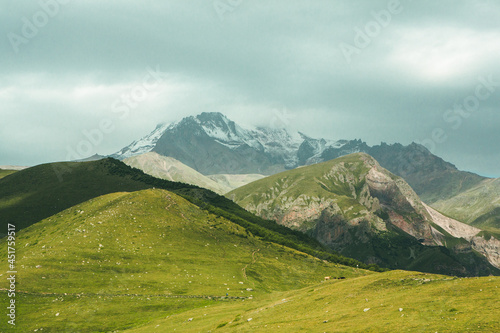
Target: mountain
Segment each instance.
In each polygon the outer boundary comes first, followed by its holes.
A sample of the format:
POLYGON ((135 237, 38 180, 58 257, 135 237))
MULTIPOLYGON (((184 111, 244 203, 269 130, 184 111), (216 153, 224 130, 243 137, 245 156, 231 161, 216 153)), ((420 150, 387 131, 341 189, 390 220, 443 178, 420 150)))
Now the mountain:
POLYGON ((167 124, 161 123, 163 124, 158 124, 156 128, 149 134, 140 139, 135 141, 126 147, 125 147, 118 152, 110 156, 110 157, 122 160, 129 157, 140 155, 146 153, 151 152, 155 146, 158 140, 170 126, 167 124))
POLYGON ((161 155, 172 157, 178 160, 205 175, 222 174, 263 174, 268 175, 296 167, 304 163, 314 163, 319 158, 325 149, 338 149, 345 154, 360 150, 356 146, 362 142, 357 140, 351 141, 314 140, 299 132, 290 132, 282 128, 274 128, 262 127, 246 128, 237 124, 220 113, 212 112, 189 117, 169 125, 159 125, 151 134, 116 153, 111 156, 120 159, 146 152, 153 151, 161 155))
POLYGON ((246 129, 229 120, 220 113, 203 113, 196 117, 188 117, 170 126, 160 138, 153 150, 161 155, 173 157, 192 167, 205 175, 222 173, 227 174, 247 174, 251 173, 270 174, 284 170, 287 166, 292 167, 295 163, 293 152, 298 148, 298 142, 284 130, 277 130, 262 128, 246 129))
POLYGON ((91 156, 90 157, 78 160, 71 161, 74 162, 84 162, 97 161, 106 158, 106 156, 104 156, 97 154, 95 154, 91 156))
POLYGON ((130 157, 123 160, 124 163, 130 166, 141 170, 145 173, 157 178, 190 184, 209 189, 220 194, 224 194, 235 188, 221 184, 189 167, 175 159, 170 157, 165 157, 153 152, 130 157))
POLYGON ((391 172, 405 179, 426 204, 431 204, 439 200, 450 198, 479 184, 487 178, 468 172, 460 171, 452 164, 434 155, 423 146, 415 143, 405 146, 398 144, 388 145, 384 143, 380 145, 369 148, 365 152, 372 156, 385 168, 391 172))
POLYGON ((120 159, 153 151, 161 155, 172 157, 205 175, 230 174, 258 174, 269 175, 302 166, 323 162, 353 153, 364 152, 374 157, 385 168, 396 175, 403 177, 422 199, 428 204, 447 199, 465 191, 481 183, 485 178, 472 173, 460 171, 453 165, 430 153, 424 146, 413 143, 407 146, 396 144, 389 145, 384 143, 372 147, 360 140, 338 140, 316 139, 303 133, 274 128, 259 127, 255 128, 246 128, 230 120, 222 114, 214 112, 188 117, 171 124, 160 124, 152 133, 117 152, 111 156, 120 159))
POLYGON ((454 218, 476 227, 483 228, 493 228, 500 229, 500 179, 487 179, 466 191, 446 200, 442 200, 435 202, 432 206, 438 210, 454 218))
POLYGON ((154 152, 147 153, 127 158, 122 161, 130 166, 141 170, 147 174, 151 175, 157 178, 190 184, 205 188, 213 191, 219 194, 223 194, 254 181, 266 177, 258 174, 221 174, 205 176, 193 169, 173 158, 160 155, 154 152))
POLYGON ((368 263, 376 263, 389 268, 398 268, 461 275, 480 275, 500 272, 487 263, 486 257, 495 266, 500 267, 500 242, 493 237, 482 236, 480 231, 456 221, 449 221, 421 202, 418 196, 404 180, 383 168, 369 154, 357 153, 333 160, 280 173, 252 183, 228 193, 228 197, 250 212, 311 235, 324 245, 340 253, 368 263), (485 257, 476 256, 475 251, 481 252, 485 257))
MULTIPOLYGON (((42 331, 63 332, 105 332, 127 329, 183 311, 226 303, 265 297, 270 293, 302 288, 320 282, 327 276, 349 278, 374 273, 326 262, 290 248, 264 240, 238 224, 202 209, 173 193, 165 190, 150 189, 131 193, 118 192, 97 197, 51 216, 17 233, 16 264, 19 281, 16 300, 19 304, 17 330, 24 332, 42 331)), ((7 307, 8 280, 4 277, 0 283, 1 305, 7 307)), ((6 237, 0 241, 0 249, 7 254, 8 243, 6 237)), ((8 262, 3 260, 0 267, 3 272, 9 271, 8 262)), ((0 331, 7 332, 7 320, 1 320, 0 331)))
POLYGON ((390 145, 384 143, 370 147, 360 140, 329 142, 323 139, 318 140, 304 137, 305 139, 298 152, 300 165, 308 165, 326 161, 357 152, 364 152, 375 158, 381 166, 404 179, 426 203, 431 204, 439 200, 448 199, 481 183, 485 178, 475 174, 458 170, 454 165, 434 155, 425 147, 415 143, 405 146, 397 143, 390 145))
POLYGON ((294 153, 299 144, 297 140, 288 134, 287 130, 262 128, 248 129, 243 128, 219 113, 203 113, 195 117, 188 117, 165 127, 159 125, 153 133, 125 148, 112 156, 120 159, 135 154, 153 151, 165 156, 173 157, 205 175, 225 173, 230 174, 245 174, 254 173, 270 174, 280 171, 285 170, 285 166, 295 166, 294 153))
POLYGON ((209 178, 220 184, 233 190, 257 180, 259 180, 266 177, 264 175, 256 174, 215 174, 217 175, 212 175, 206 176, 209 178))

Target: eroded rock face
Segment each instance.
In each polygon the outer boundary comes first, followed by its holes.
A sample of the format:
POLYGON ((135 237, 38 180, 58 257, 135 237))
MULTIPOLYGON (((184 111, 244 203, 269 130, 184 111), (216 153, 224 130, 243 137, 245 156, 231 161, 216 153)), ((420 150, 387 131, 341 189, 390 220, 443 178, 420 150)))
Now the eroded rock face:
POLYGON ((471 242, 473 249, 485 255, 489 262, 495 267, 500 268, 500 241, 494 237, 487 239, 482 236, 476 236, 471 239, 471 242))
POLYGON ((319 219, 324 210, 328 209, 339 213, 342 211, 334 199, 319 198, 306 195, 302 195, 296 198, 284 196, 280 198, 268 198, 273 200, 265 200, 257 205, 247 205, 245 209, 255 213, 260 216, 267 219, 274 220, 283 225, 300 230, 307 230, 305 226, 319 219), (276 204, 275 200, 279 200, 279 204, 276 204))
MULTIPOLYGON (((425 207, 431 216, 433 222, 442 228, 451 235, 457 238, 462 238, 468 241, 473 249, 484 255, 493 266, 500 268, 500 241, 493 236, 487 239, 483 236, 480 236, 482 230, 465 224, 443 215, 432 208, 424 204, 425 207)), ((461 249, 454 248, 457 253, 461 249)))

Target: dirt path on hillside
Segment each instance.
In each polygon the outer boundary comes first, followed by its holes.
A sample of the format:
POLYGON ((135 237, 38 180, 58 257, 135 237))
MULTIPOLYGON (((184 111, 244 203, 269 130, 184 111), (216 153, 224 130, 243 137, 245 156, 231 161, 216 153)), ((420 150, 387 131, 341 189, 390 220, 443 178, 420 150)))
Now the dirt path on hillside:
POLYGON ((249 264, 245 265, 245 266, 242 270, 244 279, 247 280, 248 280, 246 273, 246 270, 247 268, 250 264, 254 264, 256 262, 255 253, 260 251, 260 249, 255 250, 257 251, 252 252, 252 262, 249 264))

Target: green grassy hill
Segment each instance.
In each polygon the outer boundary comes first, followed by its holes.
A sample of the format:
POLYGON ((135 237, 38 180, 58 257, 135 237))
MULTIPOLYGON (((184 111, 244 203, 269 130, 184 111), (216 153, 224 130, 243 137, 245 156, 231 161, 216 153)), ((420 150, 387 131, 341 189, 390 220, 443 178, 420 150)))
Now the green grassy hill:
POLYGON ((219 303, 207 308, 201 308, 173 315, 127 331, 127 333, 166 332, 266 332, 278 331, 289 332, 494 332, 500 331, 500 323, 497 316, 500 311, 499 295, 500 277, 490 277, 462 279, 444 276, 401 271, 383 273, 340 281, 336 280, 318 284, 295 291, 279 292, 249 301, 232 303, 219 303))
POLYGON ((321 243, 346 256, 358 259, 366 263, 374 263, 393 269, 405 269, 444 274, 463 275, 480 275, 499 274, 499 270, 493 267, 486 258, 477 254, 472 248, 473 244, 458 236, 453 236, 442 227, 431 215, 420 199, 406 182, 383 168, 369 155, 361 153, 346 156, 326 162, 283 172, 249 184, 228 193, 227 197, 254 214, 311 235, 321 243))
POLYGON ((446 214, 465 223, 481 228, 493 228, 500 229, 500 179, 489 179, 482 182, 476 186, 466 191, 446 200, 437 201, 432 206, 446 214))
POLYGON ((20 171, 0 180, 0 222, 3 233, 7 223, 15 224, 18 230, 26 227, 56 213, 100 195, 123 191, 134 191, 153 187, 126 177, 111 174, 113 164, 111 160, 100 160, 100 161, 80 163, 76 162, 46 164, 37 166, 20 171))
MULTIPOLYGON (((151 189, 130 193, 115 193, 95 198, 50 217, 19 232, 16 238, 18 323, 17 329, 25 332, 38 330, 46 332, 85 332, 123 330, 185 310, 214 305, 228 292, 229 297, 260 298, 272 292, 296 289, 320 282, 327 276, 347 278, 374 273, 329 263, 292 249, 263 240, 237 224, 203 210, 171 192, 151 189)), ((7 238, 0 240, 1 253, 6 253, 7 238)), ((7 291, 1 291, 3 309, 7 306, 7 291)), ((1 320, 0 331, 7 331, 6 320, 1 320)), ((7 261, 2 261, 0 271, 8 271, 7 261)), ((8 288, 7 280, 1 278, 0 288, 8 288)), ((223 302, 235 302, 234 298, 223 302)))

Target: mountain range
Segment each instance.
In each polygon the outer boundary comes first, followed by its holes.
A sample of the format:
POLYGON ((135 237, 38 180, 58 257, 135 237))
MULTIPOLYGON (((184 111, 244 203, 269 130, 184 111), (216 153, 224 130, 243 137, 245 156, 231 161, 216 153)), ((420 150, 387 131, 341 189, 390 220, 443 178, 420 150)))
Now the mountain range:
POLYGON ((155 152, 175 159, 204 175, 229 174, 255 174, 270 175, 301 166, 315 164, 353 153, 364 152, 375 158, 381 166, 393 173, 404 178, 422 199, 429 204, 442 200, 448 199, 481 183, 485 178, 469 172, 459 171, 455 166, 432 154, 423 146, 415 143, 405 146, 398 144, 382 144, 371 147, 361 140, 337 140, 315 139, 300 132, 292 132, 283 128, 260 127, 248 128, 235 123, 221 113, 213 112, 185 118, 172 124, 159 124, 152 133, 134 142, 111 156, 120 160, 149 152, 155 152))
MULTIPOLYGON (((354 153, 362 152, 371 156, 385 169, 395 175, 402 177, 426 204, 457 220, 480 227, 487 227, 489 231, 498 236, 499 211, 498 194, 498 180, 491 180, 473 173, 459 170, 452 164, 433 154, 423 146, 415 143, 406 146, 396 143, 371 146, 360 140, 338 140, 316 139, 301 132, 295 132, 282 128, 241 126, 220 113, 212 112, 189 117, 170 124, 161 124, 150 134, 115 153, 112 157, 120 159, 140 158, 146 151, 177 160, 175 164, 178 169, 182 163, 184 169, 198 172, 200 175, 190 178, 197 179, 193 184, 212 189, 220 194, 266 176, 308 165, 316 164, 354 153), (203 176, 208 177, 202 181, 198 181, 203 176), (231 180, 245 180, 235 182, 231 180)), ((141 169, 147 173, 151 173, 151 168, 159 169, 164 168, 158 164, 141 169)), ((187 177, 182 177, 179 172, 172 180, 189 182, 187 177)))

